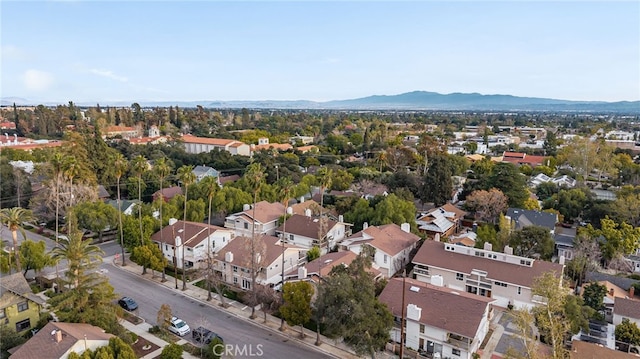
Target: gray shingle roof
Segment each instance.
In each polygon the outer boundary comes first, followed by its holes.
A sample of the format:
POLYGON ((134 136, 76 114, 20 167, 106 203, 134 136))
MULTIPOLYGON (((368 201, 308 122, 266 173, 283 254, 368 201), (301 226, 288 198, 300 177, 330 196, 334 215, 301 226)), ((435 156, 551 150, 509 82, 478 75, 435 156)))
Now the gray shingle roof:
POLYGON ((516 229, 520 229, 527 226, 535 225, 545 227, 551 230, 555 230, 555 225, 557 221, 557 215, 552 213, 543 212, 532 210, 528 210, 517 208, 509 208, 507 211, 506 216, 510 217, 515 223, 516 229))

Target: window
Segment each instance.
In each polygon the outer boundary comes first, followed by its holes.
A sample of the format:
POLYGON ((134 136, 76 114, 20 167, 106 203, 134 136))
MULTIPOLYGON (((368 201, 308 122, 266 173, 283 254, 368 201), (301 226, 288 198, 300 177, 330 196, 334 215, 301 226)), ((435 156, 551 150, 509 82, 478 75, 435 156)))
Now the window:
POLYGON ((244 225, 244 229, 248 229, 249 228, 248 223, 245 222, 244 225))
POLYGON ((388 260, 386 253, 383 258, 384 263, 386 264, 388 260))
POLYGON ((452 350, 452 354, 456 356, 460 356, 460 349, 457 349, 453 348, 452 350))
POLYGON ((507 284, 506 283, 502 283, 502 282, 495 281, 494 283, 496 286, 507 287, 507 284))
POLYGON ((6 314, 6 312, 4 308, 2 309, 0 309, 0 318, 5 318, 6 314))
POLYGON ((21 332, 30 328, 30 319, 26 319, 16 323, 16 332, 21 332))
POLYGON ((456 273, 456 279, 461 281, 464 280, 464 274, 462 273, 456 273))
POLYGON ((292 234, 289 235, 289 240, 292 241, 294 241, 294 235, 292 234))
POLYGON ((238 283, 238 277, 235 277, 234 275, 233 282, 236 286, 238 283))
POLYGON ((247 290, 251 289, 251 281, 246 279, 243 279, 242 282, 242 288, 247 290))
POLYGON ((478 288, 476 287, 467 285, 466 288, 466 292, 474 294, 478 294, 478 288))
POLYGON ((475 256, 484 257, 484 252, 476 251, 475 252, 475 256))
POLYGON ((233 266, 233 268, 232 266, 233 272, 238 272, 238 267, 237 266, 233 266))
POLYGON ((425 326, 424 324, 420 324, 420 333, 424 333, 425 331, 425 326))
POLYGON ((25 302, 18 303, 17 307, 19 312, 25 311, 29 309, 28 302, 25 301, 25 302))
POLYGON ((519 294, 520 296, 521 292, 521 287, 517 287, 517 294, 519 294))

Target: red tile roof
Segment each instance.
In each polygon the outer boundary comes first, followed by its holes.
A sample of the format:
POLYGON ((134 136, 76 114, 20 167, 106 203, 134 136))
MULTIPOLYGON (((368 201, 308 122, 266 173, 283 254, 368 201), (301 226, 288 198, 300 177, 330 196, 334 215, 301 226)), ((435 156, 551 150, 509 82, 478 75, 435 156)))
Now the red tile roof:
MULTIPOLYGON (((465 292, 453 290, 449 288, 437 286, 411 279, 405 279, 404 288, 404 305, 414 304, 422 309, 419 323, 427 325, 470 338, 474 338, 489 305, 494 299, 473 295, 465 292)), ((403 282, 402 278, 391 278, 379 297, 379 300, 387 305, 395 317, 402 317, 402 302, 403 282)))
POLYGON ((381 250, 389 255, 393 256, 399 253, 403 250, 411 247, 421 239, 417 235, 403 231, 397 224, 388 224, 381 226, 371 226, 349 237, 349 239, 353 239, 361 237, 365 238, 363 232, 368 236, 372 238, 367 243, 376 248, 381 250))
POLYGON ((188 134, 182 135, 182 140, 186 143, 191 143, 208 144, 216 146, 226 146, 238 141, 231 139, 208 138, 204 137, 199 137, 188 134))

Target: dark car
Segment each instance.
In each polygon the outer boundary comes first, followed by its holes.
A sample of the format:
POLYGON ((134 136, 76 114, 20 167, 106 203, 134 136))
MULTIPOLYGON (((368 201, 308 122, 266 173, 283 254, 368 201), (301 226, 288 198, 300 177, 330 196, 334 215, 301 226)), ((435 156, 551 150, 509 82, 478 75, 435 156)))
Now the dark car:
POLYGON ((133 311, 137 309, 138 308, 138 304, 132 298, 126 297, 122 297, 118 302, 119 305, 123 308, 128 311, 133 311))
POLYGON ((217 337, 223 343, 223 339, 218 335, 214 332, 210 330, 203 327, 199 327, 192 331, 192 336, 195 341, 199 343, 208 344, 215 338, 217 337))

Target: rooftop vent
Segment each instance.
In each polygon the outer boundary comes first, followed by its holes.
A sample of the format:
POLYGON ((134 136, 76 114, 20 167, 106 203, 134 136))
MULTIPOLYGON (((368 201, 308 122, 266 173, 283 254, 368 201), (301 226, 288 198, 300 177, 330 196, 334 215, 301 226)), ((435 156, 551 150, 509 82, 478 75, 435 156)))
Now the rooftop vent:
POLYGON ((410 289, 411 291, 415 292, 419 292, 420 288, 415 286, 411 286, 410 289))

